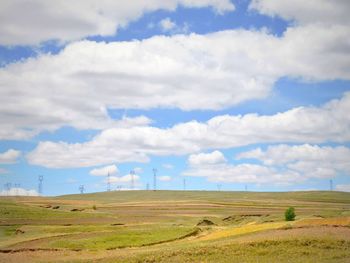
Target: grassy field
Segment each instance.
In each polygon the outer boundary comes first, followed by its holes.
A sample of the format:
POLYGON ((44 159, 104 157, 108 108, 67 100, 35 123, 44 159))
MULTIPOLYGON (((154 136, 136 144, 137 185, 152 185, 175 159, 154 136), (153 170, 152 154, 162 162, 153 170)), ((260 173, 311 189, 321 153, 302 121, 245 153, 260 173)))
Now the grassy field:
POLYGON ((338 192, 297 192, 275 193, 236 192, 183 191, 121 191, 78 195, 68 195, 49 198, 45 197, 0 197, 0 262, 162 262, 350 262, 350 193, 338 192), (284 211, 290 206, 294 206, 297 216, 295 221, 289 222, 284 221, 284 211))

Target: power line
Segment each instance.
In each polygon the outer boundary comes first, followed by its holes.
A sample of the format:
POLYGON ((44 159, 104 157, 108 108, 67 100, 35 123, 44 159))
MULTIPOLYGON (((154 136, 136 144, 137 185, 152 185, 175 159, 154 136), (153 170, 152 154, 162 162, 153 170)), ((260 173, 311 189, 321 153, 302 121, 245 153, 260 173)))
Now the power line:
POLYGON ((153 174, 154 176, 153 181, 154 179, 153 184, 154 191, 156 191, 156 179, 157 169, 155 168, 151 169, 153 170, 153 174))
POLYGON ((39 175, 38 178, 38 191, 39 195, 42 195, 43 189, 43 182, 44 178, 43 175, 39 175))
POLYGON ((84 194, 84 189, 85 191, 84 185, 80 185, 79 188, 81 194, 84 194))

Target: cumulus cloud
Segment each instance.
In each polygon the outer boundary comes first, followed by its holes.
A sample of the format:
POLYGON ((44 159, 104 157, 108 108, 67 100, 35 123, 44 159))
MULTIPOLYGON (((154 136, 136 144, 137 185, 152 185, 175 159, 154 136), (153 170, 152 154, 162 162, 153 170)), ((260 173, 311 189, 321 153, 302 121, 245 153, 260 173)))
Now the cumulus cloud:
POLYGON ((177 27, 176 23, 172 21, 168 16, 167 18, 163 19, 159 22, 159 25, 163 31, 170 31, 175 28, 177 27))
POLYGON ((164 182, 168 182, 172 180, 173 179, 169 176, 159 176, 156 178, 160 181, 164 182))
MULTIPOLYGON (((248 183, 286 185, 298 184, 304 181, 315 178, 327 179, 332 178, 340 174, 350 174, 350 149, 343 146, 333 147, 304 144, 305 145, 277 145, 269 146, 266 151, 261 150, 260 148, 237 155, 236 161, 241 160, 240 164, 230 164, 227 162, 196 162, 193 164, 191 155, 188 160, 190 165, 189 169, 183 172, 183 176, 205 177, 208 181, 215 182, 248 183), (245 163, 246 159, 256 159, 262 163, 245 163)), ((337 189, 342 190, 347 189, 346 186, 339 185, 337 189)))
POLYGON ((271 167, 283 167, 286 169, 297 172, 308 178, 330 178, 334 177, 339 173, 350 173, 350 149, 343 146, 332 147, 326 146, 321 147, 316 145, 302 144, 304 145, 279 145, 269 146, 266 151, 261 150, 260 148, 250 151, 242 153, 237 156, 237 159, 243 159, 250 158, 259 160, 265 165, 271 167))
POLYGON ((336 186, 336 190, 340 191, 349 192, 350 192, 350 184, 339 184, 337 185, 336 186))
POLYGON ((109 174, 111 175, 116 174, 118 173, 118 169, 116 165, 111 165, 103 167, 99 168, 96 168, 90 171, 90 174, 96 176, 107 176, 109 174))
MULTIPOLYGON (((126 174, 128 175, 120 176, 111 176, 110 179, 110 183, 113 185, 117 185, 118 189, 121 190, 121 189, 126 190, 136 190, 140 188, 141 184, 140 180, 140 176, 136 175, 126 174)), ((105 180, 105 183, 107 183, 107 180, 105 180)))
POLYGON ((8 190, 3 190, 0 192, 0 196, 39 196, 39 195, 36 190, 29 190, 22 188, 13 187, 8 190))
POLYGON ((186 33, 188 33, 189 29, 189 27, 187 23, 185 23, 181 26, 177 24, 172 20, 168 17, 163 19, 158 23, 158 24, 160 28, 163 32, 167 32, 175 34, 186 33))
POLYGON ((350 3, 346 0, 314 0, 304 1, 300 0, 288 1, 262 0, 253 0, 250 5, 249 8, 269 16, 279 16, 287 20, 291 20, 300 25, 311 24, 320 24, 327 25, 340 24, 349 25, 350 21, 349 17, 350 3))
MULTIPOLYGON (((226 108, 251 99, 260 99, 268 96, 275 82, 280 78, 286 76, 315 81, 339 79, 350 79, 350 56, 348 38, 350 27, 337 24, 327 28, 313 24, 304 26, 288 28, 281 38, 264 31, 230 30, 201 35, 196 34, 167 36, 156 36, 140 41, 97 43, 93 41, 81 41, 70 44, 57 55, 44 55, 21 62, 11 64, 0 70, 0 115, 3 121, 0 125, 0 139, 25 139, 46 130, 52 131, 64 126, 71 126, 80 129, 103 129, 123 125, 112 120, 108 113, 108 109, 127 109, 178 108, 183 110, 210 109, 214 110, 226 108)), ((144 118, 137 121, 145 122, 150 121, 144 118)))
POLYGON ((225 163, 226 161, 225 157, 224 156, 221 152, 216 150, 210 153, 204 153, 194 154, 190 155, 188 159, 188 163, 192 166, 210 165, 215 164, 225 163))
POLYGON ((143 169, 140 167, 136 167, 132 170, 137 174, 139 174, 143 173, 143 169))
MULTIPOLYGON (((281 143, 285 142, 296 143, 321 143, 330 141, 337 142, 346 142, 350 140, 350 116, 346 113, 350 112, 350 93, 346 93, 342 99, 331 101, 318 108, 312 107, 301 107, 268 116, 252 114, 234 116, 230 115, 217 116, 203 123, 194 121, 179 124, 167 129, 145 126, 127 128, 113 128, 104 130, 90 141, 82 143, 70 143, 45 141, 39 143, 35 149, 27 155, 28 163, 49 167, 61 168, 70 167, 84 167, 131 161, 142 162, 147 162, 151 156, 183 155, 197 153, 204 150, 229 148, 258 143, 281 143)), ((214 157, 220 159, 219 154, 214 152, 214 157)))
POLYGON ((0 153, 0 164, 11 164, 16 163, 18 158, 20 157, 21 153, 20 151, 12 149, 10 149, 2 153, 0 153))
MULTIPOLYGON (((216 151, 216 155, 221 157, 219 162, 214 162, 210 159, 209 161, 205 160, 202 162, 198 162, 192 163, 191 158, 193 157, 189 156, 188 163, 192 166, 181 174, 185 176, 202 177, 206 178, 210 182, 218 182, 239 183, 272 184, 287 185, 295 182, 295 180, 302 180, 300 174, 292 171, 286 171, 264 166, 264 165, 249 164, 245 163, 234 165, 228 163, 221 152, 216 151)), ((201 153, 197 156, 203 155, 201 153)))
POLYGON ((58 40, 63 42, 81 39, 88 36, 98 35, 105 36, 114 35, 119 28, 124 27, 131 21, 137 20, 145 13, 155 11, 160 9, 165 10, 174 11, 179 5, 190 8, 212 7, 216 12, 221 14, 225 12, 234 10, 234 5, 228 0, 169 0, 165 1, 161 0, 149 1, 150 0, 140 1, 135 0, 123 1, 112 1, 82 0, 67 1, 61 0, 50 2, 42 0, 34 0, 25 2, 18 0, 5 0, 0 2, 0 25, 1 45, 34 45, 47 40, 58 40))

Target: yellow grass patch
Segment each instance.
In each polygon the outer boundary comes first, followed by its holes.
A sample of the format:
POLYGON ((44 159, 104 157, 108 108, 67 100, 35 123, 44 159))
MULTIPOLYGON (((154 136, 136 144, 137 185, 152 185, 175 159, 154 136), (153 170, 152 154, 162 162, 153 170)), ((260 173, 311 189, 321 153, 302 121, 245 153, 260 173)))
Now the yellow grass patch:
POLYGON ((271 222, 273 223, 255 224, 249 224, 239 227, 235 227, 227 229, 216 231, 200 238, 202 240, 210 240, 223 238, 233 236, 246 234, 265 230, 276 229, 286 225, 286 222, 271 222))

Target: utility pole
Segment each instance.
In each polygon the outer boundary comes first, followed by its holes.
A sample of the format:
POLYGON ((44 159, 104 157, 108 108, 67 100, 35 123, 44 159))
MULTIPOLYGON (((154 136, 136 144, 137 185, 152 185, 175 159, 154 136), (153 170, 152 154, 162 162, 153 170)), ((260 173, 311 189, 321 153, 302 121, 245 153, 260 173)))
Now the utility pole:
POLYGON ((135 171, 133 170, 130 171, 131 179, 131 190, 134 190, 134 179, 135 171))
POLYGON ((42 195, 43 191, 43 182, 44 178, 43 175, 39 175, 38 180, 38 191, 39 195, 42 195))
POLYGON ((333 191, 333 180, 332 179, 329 181, 330 185, 330 191, 333 191))
POLYGON ((149 191, 149 183, 147 183, 146 186, 146 190, 149 191))
POLYGON ((247 185, 245 185, 245 186, 245 190, 247 193, 248 189, 247 185))
POLYGON ((186 179, 184 177, 183 182, 183 190, 186 191, 186 179))
POLYGON ((85 191, 84 185, 80 185, 79 189, 81 194, 84 194, 84 189, 85 191))
POLYGON ((157 169, 155 168, 153 168, 153 172, 154 178, 152 179, 154 179, 153 183, 154 191, 156 191, 156 179, 157 169))
POLYGON ((107 180, 107 190, 108 192, 111 191, 110 175, 110 174, 108 171, 107 180))

